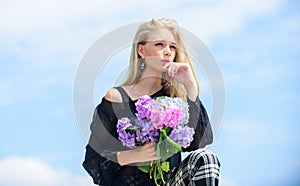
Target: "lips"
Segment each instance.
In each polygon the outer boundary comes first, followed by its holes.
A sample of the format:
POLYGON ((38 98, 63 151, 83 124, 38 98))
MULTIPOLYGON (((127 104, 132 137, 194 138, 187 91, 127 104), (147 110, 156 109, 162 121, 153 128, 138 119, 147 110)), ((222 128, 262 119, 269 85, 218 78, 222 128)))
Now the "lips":
POLYGON ((163 59, 162 58, 161 62, 167 63, 171 61, 168 59, 163 59))

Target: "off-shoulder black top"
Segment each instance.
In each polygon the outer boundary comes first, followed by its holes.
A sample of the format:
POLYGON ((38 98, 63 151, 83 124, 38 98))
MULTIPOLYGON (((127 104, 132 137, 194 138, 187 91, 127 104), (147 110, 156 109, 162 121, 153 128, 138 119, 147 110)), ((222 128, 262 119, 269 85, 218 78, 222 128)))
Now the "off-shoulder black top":
MULTIPOLYGON (((85 159, 83 163, 83 166, 87 172, 91 175, 95 184, 104 185, 126 185, 126 179, 138 180, 138 182, 142 181, 141 185, 152 185, 154 184, 153 180, 150 180, 149 175, 142 172, 134 165, 119 166, 117 159, 117 152, 127 150, 129 149, 123 146, 118 137, 116 125, 118 120, 123 117, 127 117, 131 119, 135 118, 136 109, 135 104, 136 100, 131 100, 131 99, 122 87, 115 87, 118 89, 122 96, 123 101, 119 103, 109 101, 103 98, 100 104, 96 107, 90 127, 91 133, 88 145, 86 147, 85 159)), ((189 147, 182 150, 185 151, 192 151, 212 143, 213 139, 213 136, 210 123, 205 109, 198 97, 197 97, 196 101, 187 100, 189 107, 189 112, 190 116, 188 125, 195 129, 194 139, 189 147)), ((180 163, 181 159, 180 153, 178 153, 169 158, 171 169, 175 167, 180 163)), ((163 88, 162 89, 150 96, 153 98, 161 96, 169 96, 163 88)))

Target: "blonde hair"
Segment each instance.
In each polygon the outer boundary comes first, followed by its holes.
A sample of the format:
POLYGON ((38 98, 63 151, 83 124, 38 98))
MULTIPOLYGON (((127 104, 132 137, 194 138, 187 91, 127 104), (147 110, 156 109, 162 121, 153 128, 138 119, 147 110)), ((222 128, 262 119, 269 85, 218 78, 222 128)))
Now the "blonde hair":
MULTIPOLYGON (((162 18, 163 19, 152 19, 151 21, 147 21, 141 24, 137 30, 132 45, 128 72, 127 76, 125 80, 121 85, 131 85, 137 82, 140 78, 141 72, 138 60, 141 58, 138 54, 137 50, 137 46, 140 44, 144 45, 148 39, 148 38, 151 33, 151 31, 161 29, 165 29, 169 30, 172 34, 175 40, 176 44, 176 53, 175 57, 174 62, 185 62, 189 64, 191 68, 197 84, 198 92, 200 88, 199 85, 196 73, 189 55, 187 51, 186 47, 183 41, 177 25, 175 21, 170 19, 166 19, 162 18)), ((162 85, 166 91, 170 94, 171 97, 180 97, 186 100, 187 98, 187 92, 184 86, 173 78, 171 78, 165 73, 163 73, 162 78, 162 85)))

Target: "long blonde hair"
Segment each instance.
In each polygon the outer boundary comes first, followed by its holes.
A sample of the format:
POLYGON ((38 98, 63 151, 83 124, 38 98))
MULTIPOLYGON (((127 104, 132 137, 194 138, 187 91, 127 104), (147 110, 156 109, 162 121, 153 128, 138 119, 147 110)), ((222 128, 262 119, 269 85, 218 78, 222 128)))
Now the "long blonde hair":
MULTIPOLYGON (((192 70, 194 76, 196 80, 198 91, 198 93, 200 88, 197 76, 191 60, 176 23, 174 20, 161 18, 163 19, 152 19, 151 21, 147 21, 141 24, 137 30, 132 45, 129 66, 127 77, 121 85, 125 86, 126 85, 131 85, 136 83, 140 78, 141 72, 138 60, 141 58, 138 54, 137 49, 138 44, 145 44, 149 36, 153 30, 164 29, 168 29, 172 34, 175 40, 176 44, 176 53, 175 57, 174 62, 185 62, 189 64, 192 70)), ((173 78, 171 78, 165 73, 163 73, 162 78, 162 85, 166 91, 170 94, 171 97, 180 97, 186 100, 187 98, 187 92, 184 86, 173 78)))

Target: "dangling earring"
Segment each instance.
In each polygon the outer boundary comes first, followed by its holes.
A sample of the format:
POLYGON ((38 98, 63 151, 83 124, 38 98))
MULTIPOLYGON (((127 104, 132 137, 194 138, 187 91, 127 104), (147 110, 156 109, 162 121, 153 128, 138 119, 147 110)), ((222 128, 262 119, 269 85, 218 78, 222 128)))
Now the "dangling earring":
POLYGON ((140 65, 140 70, 144 70, 145 68, 145 63, 143 58, 139 58, 138 61, 140 65))

